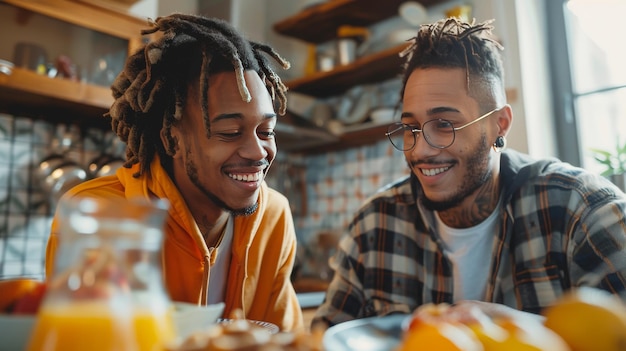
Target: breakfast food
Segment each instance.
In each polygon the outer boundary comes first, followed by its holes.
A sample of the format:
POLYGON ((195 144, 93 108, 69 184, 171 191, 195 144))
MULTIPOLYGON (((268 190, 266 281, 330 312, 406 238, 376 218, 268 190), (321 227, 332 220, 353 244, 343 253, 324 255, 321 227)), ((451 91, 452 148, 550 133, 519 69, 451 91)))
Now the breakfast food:
POLYGON ((454 306, 447 304, 428 304, 421 306, 411 315, 401 342, 395 351, 434 350, 445 350, 462 351, 475 350, 494 351, 498 350, 517 351, 626 351, 626 304, 618 297, 600 289, 588 287, 581 287, 570 291, 541 313, 544 319, 512 314, 498 317, 489 315, 476 305, 463 303, 454 306))
POLYGON ((38 280, 23 278, 14 278, 0 281, 0 291, 3 291, 0 295, 0 312, 15 314, 36 314, 46 289, 46 283, 38 280))
MULTIPOLYGON (((482 345, 477 337, 468 326, 460 322, 445 318, 441 318, 437 315, 429 315, 430 311, 425 314, 418 313, 413 316, 409 327, 400 346, 397 351, 410 351, 422 349, 427 350, 452 351, 483 351, 482 345)), ((434 307, 430 305, 426 307, 434 307)))
POLYGON ((280 332, 272 334, 268 329, 253 322, 242 318, 241 311, 236 311, 228 323, 219 323, 204 331, 193 333, 178 345, 167 350, 170 351, 322 351, 322 331, 310 333, 304 332, 280 332))
POLYGON ((499 350, 522 351, 570 351, 569 347, 559 335, 543 325, 539 319, 528 318, 498 317, 491 317, 475 306, 453 306, 446 304, 426 304, 417 309, 413 314, 404 336, 396 351, 410 351, 419 349, 432 350, 471 351, 495 351, 499 350))
POLYGON ((40 306, 48 286, 43 282, 38 282, 33 288, 29 290, 18 299, 14 302, 12 313, 15 314, 26 314, 33 315, 38 313, 40 306))
POLYGON ((544 312, 546 326, 560 335, 570 346, 573 351, 611 351, 626 350, 626 304, 616 296, 602 290, 586 287, 569 292, 555 304, 544 312))

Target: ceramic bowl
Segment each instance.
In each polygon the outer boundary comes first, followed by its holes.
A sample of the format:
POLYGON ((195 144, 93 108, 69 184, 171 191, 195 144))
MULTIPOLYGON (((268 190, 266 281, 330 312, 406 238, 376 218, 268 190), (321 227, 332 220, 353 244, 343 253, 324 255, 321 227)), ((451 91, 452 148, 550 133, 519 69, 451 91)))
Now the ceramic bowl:
POLYGON ((195 332, 202 331, 216 324, 218 320, 222 315, 224 308, 224 303, 213 304, 206 306, 199 306, 194 304, 178 302, 174 302, 174 313, 173 317, 178 339, 183 340, 195 332))

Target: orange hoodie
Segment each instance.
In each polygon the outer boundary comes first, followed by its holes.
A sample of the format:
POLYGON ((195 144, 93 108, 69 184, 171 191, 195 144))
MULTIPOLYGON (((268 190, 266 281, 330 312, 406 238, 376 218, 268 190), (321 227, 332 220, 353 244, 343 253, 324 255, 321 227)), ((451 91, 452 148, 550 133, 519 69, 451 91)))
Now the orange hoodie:
MULTIPOLYGON (((230 270, 226 288, 224 316, 228 317, 234 309, 242 309, 246 318, 274 323, 283 331, 293 331, 304 327, 302 312, 290 279, 296 251, 296 236, 288 201, 285 197, 263 183, 260 193, 258 210, 250 216, 239 216, 235 218, 230 270)), ((120 197, 124 198, 151 197, 166 198, 170 203, 169 215, 166 221, 162 255, 164 282, 172 301, 206 304, 206 293, 211 255, 201 234, 198 230, 191 213, 178 190, 155 156, 150 167, 150 173, 137 178, 131 176, 138 171, 138 164, 129 169, 122 167, 114 175, 97 178, 81 184, 67 192, 63 197, 84 196, 107 198, 120 197)), ((46 266, 47 277, 51 277, 58 240, 58 225, 55 217, 47 247, 46 266)))

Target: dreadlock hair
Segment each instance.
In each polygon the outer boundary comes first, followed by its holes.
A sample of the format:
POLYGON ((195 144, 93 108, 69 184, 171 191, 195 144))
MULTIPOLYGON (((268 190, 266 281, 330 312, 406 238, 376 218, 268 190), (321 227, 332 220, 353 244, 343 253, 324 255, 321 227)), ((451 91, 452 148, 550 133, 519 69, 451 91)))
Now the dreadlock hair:
POLYGON ((211 74, 232 71, 236 73, 238 88, 243 101, 249 102, 251 98, 243 74, 245 70, 255 70, 264 82, 273 102, 278 104, 279 115, 285 114, 287 88, 270 66, 266 54, 278 62, 286 70, 291 65, 269 46, 247 40, 226 21, 195 15, 172 14, 150 22, 154 28, 143 30, 141 34, 150 34, 161 31, 162 35, 156 40, 145 45, 127 59, 125 67, 111 86, 114 102, 105 117, 110 117, 112 129, 126 145, 126 161, 123 167, 130 168, 133 164, 140 163, 139 171, 132 176, 138 177, 148 171, 155 152, 159 155, 165 167, 171 164, 171 156, 176 153, 176 142, 171 133, 172 124, 181 118, 189 87, 196 83, 200 87, 202 112, 207 138, 211 138, 211 128, 208 113, 208 81, 211 74), (164 146, 159 135, 163 128, 167 142, 164 146))
POLYGON ((440 20, 434 23, 421 25, 415 37, 411 39, 411 43, 400 55, 405 58, 402 90, 400 96, 402 100, 408 78, 415 69, 422 68, 463 68, 466 73, 466 85, 469 95, 477 100, 482 109, 486 111, 504 103, 504 89, 502 59, 499 51, 504 49, 492 35, 492 19, 475 25, 475 19, 470 23, 464 22, 455 17, 440 20))

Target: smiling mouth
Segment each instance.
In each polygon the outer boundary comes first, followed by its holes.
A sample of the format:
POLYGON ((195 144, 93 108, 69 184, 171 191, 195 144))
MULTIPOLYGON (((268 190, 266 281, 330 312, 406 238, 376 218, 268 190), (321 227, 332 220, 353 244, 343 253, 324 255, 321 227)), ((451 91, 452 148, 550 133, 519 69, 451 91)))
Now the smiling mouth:
POLYGON ((239 181, 248 182, 257 182, 261 179, 263 178, 263 171, 257 171, 259 172, 244 174, 233 174, 229 173, 228 176, 232 179, 239 181))
POLYGON ((438 168, 428 169, 420 168, 420 172, 421 171, 423 175, 428 176, 434 176, 444 172, 450 169, 450 167, 440 167, 442 168, 438 168))

